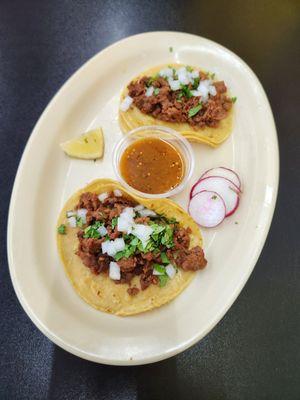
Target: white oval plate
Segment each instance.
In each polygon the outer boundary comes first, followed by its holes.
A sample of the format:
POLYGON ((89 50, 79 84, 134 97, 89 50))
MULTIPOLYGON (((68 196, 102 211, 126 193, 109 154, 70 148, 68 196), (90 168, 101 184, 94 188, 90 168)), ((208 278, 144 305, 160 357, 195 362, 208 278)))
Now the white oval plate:
MULTIPOLYGON (((107 364, 126 365, 149 363, 169 357, 186 349, 207 334, 224 315, 239 294, 253 269, 265 241, 270 225, 277 195, 279 163, 276 131, 270 107, 262 86, 255 75, 243 61, 227 49, 209 40, 188 34, 169 32, 153 32, 130 37, 109 47, 95 56, 74 74, 51 101, 38 122, 28 142, 17 173, 10 205, 8 228, 8 253, 11 278, 19 300, 30 318, 47 337, 66 350, 85 359, 107 364), (216 72, 218 77, 224 79, 237 99, 233 135, 217 149, 193 144, 196 157, 195 181, 206 169, 221 165, 232 168, 239 173, 243 184, 243 195, 238 211, 215 229, 203 230, 205 250, 208 261, 208 267, 199 273, 190 286, 171 303, 156 310, 136 316, 123 318, 96 311, 77 296, 66 276, 57 254, 55 239, 55 226, 58 214, 66 199, 76 190, 95 178, 113 176, 111 158, 113 145, 122 137, 117 121, 118 101, 121 89, 133 77, 149 67, 171 61, 194 65, 216 72), (103 160, 95 162, 71 159, 65 156, 58 144, 96 126, 103 126, 105 137, 105 154, 103 160)), ((174 199, 186 207, 189 188, 174 199)))

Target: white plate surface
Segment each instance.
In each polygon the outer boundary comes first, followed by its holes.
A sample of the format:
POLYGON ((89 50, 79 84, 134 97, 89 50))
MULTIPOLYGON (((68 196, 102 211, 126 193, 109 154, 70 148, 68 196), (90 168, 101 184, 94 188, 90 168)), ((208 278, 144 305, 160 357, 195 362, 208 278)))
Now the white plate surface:
MULTIPOLYGON (((109 47, 95 56, 71 77, 50 103, 36 125, 24 152, 15 181, 10 207, 8 229, 8 254, 11 277, 19 300, 30 318, 47 337, 66 350, 83 358, 102 363, 121 365, 143 364, 164 359, 182 351, 196 342, 209 332, 222 317, 239 294, 253 269, 265 241, 271 222, 277 194, 279 163, 276 131, 271 110, 262 86, 255 75, 243 61, 227 49, 209 40, 188 34, 169 32, 153 32, 130 37, 109 47), (66 199, 76 190, 95 178, 114 177, 111 161, 112 147, 122 136, 117 122, 118 100, 121 89, 133 76, 150 67, 172 61, 200 66, 216 73, 219 79, 224 79, 237 99, 233 135, 217 149, 193 144, 196 157, 195 180, 204 170, 220 165, 232 168, 239 173, 243 184, 243 194, 238 211, 215 229, 203 230, 205 252, 208 260, 208 267, 199 273, 190 286, 177 298, 169 304, 156 310, 132 317, 122 318, 96 311, 78 297, 67 278, 57 254, 55 239, 55 226, 58 214, 66 199), (58 147, 61 142, 97 126, 103 126, 105 137, 105 159, 96 162, 69 159, 58 147), (168 52, 171 45, 174 52, 168 52)), ((174 199, 186 207, 188 198, 188 189, 174 199)))

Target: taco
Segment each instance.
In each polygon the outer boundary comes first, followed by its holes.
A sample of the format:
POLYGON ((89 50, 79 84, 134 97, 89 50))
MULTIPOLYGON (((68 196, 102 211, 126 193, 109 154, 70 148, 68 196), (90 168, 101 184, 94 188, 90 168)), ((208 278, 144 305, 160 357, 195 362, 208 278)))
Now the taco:
POLYGON ((130 193, 115 181, 108 179, 101 179, 95 181, 76 193, 68 200, 59 216, 57 230, 57 240, 58 250, 66 272, 76 291, 84 300, 96 309, 110 313, 124 316, 140 313, 160 306, 174 299, 193 279, 197 270, 204 268, 206 264, 202 247, 202 238, 198 227, 188 214, 179 206, 167 199, 151 200, 138 197, 130 193))
POLYGON ((176 64, 170 64, 149 69, 132 80, 125 88, 122 93, 119 114, 119 124, 124 133, 138 127, 148 125, 163 125, 174 129, 190 140, 207 144, 213 147, 219 146, 231 133, 233 115, 232 106, 237 98, 230 98, 227 92, 227 87, 223 81, 217 81, 214 74, 202 71, 198 68, 176 64))

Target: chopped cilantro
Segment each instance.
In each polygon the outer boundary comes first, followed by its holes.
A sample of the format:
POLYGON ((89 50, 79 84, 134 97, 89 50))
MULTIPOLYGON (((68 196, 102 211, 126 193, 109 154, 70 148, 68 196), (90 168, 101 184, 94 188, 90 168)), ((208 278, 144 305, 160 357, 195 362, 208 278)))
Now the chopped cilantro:
POLYGON ((187 85, 181 85, 181 91, 182 95, 183 95, 188 98, 191 98, 193 96, 190 89, 187 85))
POLYGON ((122 258, 128 258, 136 253, 137 246, 136 245, 126 244, 125 249, 116 253, 116 254, 114 257, 116 261, 120 260, 122 258))
POLYGON ((172 53, 173 51, 173 47, 171 45, 169 48, 169 52, 172 53))
POLYGON ((83 237, 86 238, 92 238, 99 239, 101 236, 98 230, 101 225, 102 227, 102 223, 100 221, 96 221, 93 225, 89 225, 89 226, 85 228, 83 237))
POLYGON ((215 78, 215 73, 209 73, 210 78, 213 79, 215 78))
POLYGON ((155 270, 159 273, 164 275, 166 273, 165 268, 163 265, 157 264, 155 264, 157 263, 153 264, 154 271, 155 270))
POLYGON ((117 226, 118 220, 117 216, 116 218, 115 216, 113 219, 112 217, 111 225, 113 229, 117 226))
POLYGON ((173 247, 173 229, 168 225, 166 225, 165 228, 165 230, 162 237, 161 238, 161 244, 166 246, 168 248, 173 247))
POLYGON ((194 116, 200 111, 202 107, 202 103, 200 102, 197 106, 190 109, 188 113, 188 117, 190 118, 194 116))
POLYGON ((170 261, 165 252, 162 252, 161 255, 161 259, 163 264, 170 264, 170 261))
POLYGON ((237 99, 237 97, 232 97, 231 99, 232 103, 235 103, 237 99))
POLYGON ((131 246, 137 246, 139 242, 139 239, 137 237, 133 237, 133 238, 130 243, 131 246))
POLYGON ((62 235, 66 234, 66 225, 62 224, 57 228, 57 232, 60 234, 64 234, 62 235))
POLYGON ((164 287, 166 284, 168 280, 169 279, 167 275, 160 275, 158 276, 159 280, 159 285, 160 287, 164 287))
POLYGON ((84 223, 82 218, 77 216, 76 219, 76 225, 81 228, 84 226, 84 223))
POLYGON ((153 92, 153 93, 156 97, 159 93, 159 88, 155 88, 153 92))
POLYGON ((159 234, 165 230, 165 226, 157 224, 158 223, 150 223, 150 225, 153 230, 152 235, 151 233, 151 237, 155 240, 158 240, 159 234))
POLYGON ((216 200, 217 198, 216 194, 215 196, 214 194, 211 198, 211 199, 216 200))
POLYGON ((86 138, 84 138, 84 142, 87 143, 88 143, 88 139, 86 138))
POLYGON ((189 72, 192 72, 193 70, 194 69, 190 66, 186 66, 186 70, 189 72))
POLYGON ((199 85, 200 79, 200 77, 196 77, 195 79, 194 77, 193 88, 193 89, 197 89, 199 85))

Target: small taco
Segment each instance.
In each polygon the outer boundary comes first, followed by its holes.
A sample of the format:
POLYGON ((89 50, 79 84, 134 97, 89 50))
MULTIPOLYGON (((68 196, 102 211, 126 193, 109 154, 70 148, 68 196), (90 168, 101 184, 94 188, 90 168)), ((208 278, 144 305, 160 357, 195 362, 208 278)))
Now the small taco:
POLYGON ((119 121, 122 131, 127 132, 142 125, 162 125, 175 129, 188 139, 193 141, 205 143, 215 147, 222 143, 230 134, 232 130, 232 108, 235 98, 230 98, 227 92, 227 88, 224 82, 216 80, 214 74, 202 71, 198 68, 176 64, 172 64, 149 69, 132 80, 122 92, 119 114, 119 121))
POLYGON ((129 193, 117 182, 107 179, 101 179, 93 182, 75 194, 68 200, 59 217, 57 238, 58 250, 66 272, 76 291, 85 301, 98 310, 122 316, 140 313, 160 306, 174 299, 193 279, 197 270, 204 268, 206 264, 202 247, 201 235, 198 227, 188 214, 179 206, 167 199, 151 200, 138 197, 129 193))

